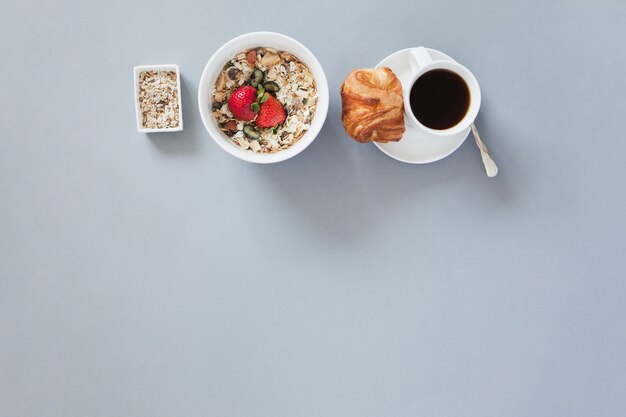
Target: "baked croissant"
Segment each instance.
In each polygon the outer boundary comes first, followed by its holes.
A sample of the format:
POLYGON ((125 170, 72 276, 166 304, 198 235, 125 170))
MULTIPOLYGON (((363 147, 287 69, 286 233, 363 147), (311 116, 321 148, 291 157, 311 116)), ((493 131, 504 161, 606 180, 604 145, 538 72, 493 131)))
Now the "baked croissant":
POLYGON ((371 141, 382 142, 399 141, 405 131, 402 86, 400 81, 389 68, 378 68, 376 69, 358 69, 351 72, 344 81, 341 88, 342 108, 342 120, 346 133, 357 141, 362 143, 371 141))

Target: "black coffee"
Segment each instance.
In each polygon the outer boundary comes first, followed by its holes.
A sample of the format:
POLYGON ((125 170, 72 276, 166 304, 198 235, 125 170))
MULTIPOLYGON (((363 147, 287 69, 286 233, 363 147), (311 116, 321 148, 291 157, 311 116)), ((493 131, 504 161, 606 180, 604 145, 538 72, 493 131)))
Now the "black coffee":
POLYGON ((451 128, 460 122, 468 111, 470 103, 470 94, 469 89, 462 77, 451 71, 440 69, 435 69, 425 73, 416 80, 410 92, 410 103, 412 112, 420 123, 429 128, 440 130, 451 128))

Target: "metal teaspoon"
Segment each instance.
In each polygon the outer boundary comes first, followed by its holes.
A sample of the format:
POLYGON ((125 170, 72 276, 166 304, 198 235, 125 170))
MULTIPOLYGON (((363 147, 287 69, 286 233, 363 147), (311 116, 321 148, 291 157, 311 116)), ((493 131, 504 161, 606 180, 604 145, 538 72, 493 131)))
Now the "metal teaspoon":
POLYGON ((479 134, 474 124, 472 122, 471 128, 476 144, 480 151, 485 170, 488 177, 495 177, 498 173, 498 168, 494 161, 490 155, 488 150, 485 144, 481 139, 479 134))

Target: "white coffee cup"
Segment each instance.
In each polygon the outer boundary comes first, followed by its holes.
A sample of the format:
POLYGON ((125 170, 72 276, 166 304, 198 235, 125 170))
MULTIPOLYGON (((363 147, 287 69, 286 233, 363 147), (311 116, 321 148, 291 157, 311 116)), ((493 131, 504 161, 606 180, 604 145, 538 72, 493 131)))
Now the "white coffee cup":
POLYGON ((449 136, 457 134, 469 128, 475 119, 479 111, 481 102, 481 92, 477 81, 473 74, 465 67, 452 60, 440 60, 434 61, 426 48, 422 47, 412 49, 409 53, 409 62, 412 73, 411 81, 405 86, 404 95, 405 119, 411 126, 421 129, 430 134, 441 136, 449 136), (462 78, 469 89, 470 97, 470 103, 467 111, 465 115, 458 123, 451 127, 446 129, 436 129, 430 128, 420 123, 412 111, 410 103, 410 93, 417 79, 428 72, 437 69, 450 71, 456 74, 462 78))

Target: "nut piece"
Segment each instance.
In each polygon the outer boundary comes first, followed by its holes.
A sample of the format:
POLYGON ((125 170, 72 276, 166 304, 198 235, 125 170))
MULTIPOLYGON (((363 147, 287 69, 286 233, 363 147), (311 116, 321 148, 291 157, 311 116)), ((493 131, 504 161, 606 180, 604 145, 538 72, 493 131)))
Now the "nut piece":
POLYGON ((268 51, 262 58, 260 63, 268 68, 268 69, 276 64, 280 61, 280 57, 275 53, 271 52, 268 51))
POLYGON ((233 133, 237 131, 237 122, 234 120, 230 120, 224 124, 224 128, 233 133))
POLYGON ((246 59, 248 63, 251 67, 254 67, 256 62, 256 51, 254 50, 250 50, 246 55, 246 59))
POLYGON ((219 91, 223 90, 226 87, 227 79, 228 78, 225 72, 222 72, 218 78, 218 79, 216 83, 216 90, 219 91))

